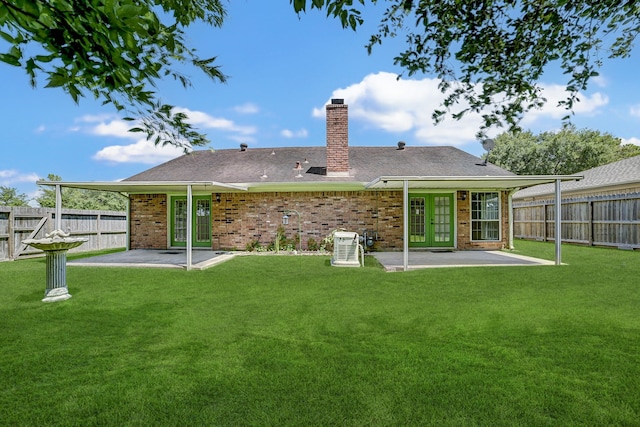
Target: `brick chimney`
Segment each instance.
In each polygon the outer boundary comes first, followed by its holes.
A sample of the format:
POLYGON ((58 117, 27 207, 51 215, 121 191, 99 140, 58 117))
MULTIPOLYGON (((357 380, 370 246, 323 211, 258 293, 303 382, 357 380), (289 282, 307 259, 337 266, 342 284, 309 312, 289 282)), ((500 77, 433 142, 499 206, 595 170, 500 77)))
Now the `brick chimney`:
POLYGON ((326 105, 326 124, 327 128, 326 133, 327 170, 326 174, 330 177, 344 177, 349 176, 348 134, 348 106, 344 104, 344 99, 332 99, 330 104, 326 105))

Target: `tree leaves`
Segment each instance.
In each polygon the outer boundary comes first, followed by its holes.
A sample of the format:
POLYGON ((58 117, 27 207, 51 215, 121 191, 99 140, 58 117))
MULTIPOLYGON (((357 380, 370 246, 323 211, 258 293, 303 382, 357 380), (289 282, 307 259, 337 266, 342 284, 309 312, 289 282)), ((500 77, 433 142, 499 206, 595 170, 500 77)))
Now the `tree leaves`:
MULTIPOLYGON (((127 202, 126 197, 118 193, 64 187, 62 190, 62 207, 69 209, 102 210, 122 211, 126 210, 127 202)), ((56 192, 55 188, 50 186, 40 185, 40 193, 34 200, 42 207, 47 207, 52 208, 56 206, 56 192)), ((60 176, 53 174, 48 174, 47 180, 53 182, 62 180, 60 176)))
MULTIPOLYGON (((39 79, 45 81, 45 88, 61 88, 77 103, 83 96, 92 96, 114 106, 118 111, 127 110, 131 115, 148 118, 159 102, 154 91, 146 88, 153 87, 160 76, 172 76, 186 86, 190 85, 189 79, 176 69, 179 63, 194 66, 214 81, 225 81, 225 77, 218 66, 212 64, 215 58, 202 59, 186 42, 181 28, 199 20, 215 26, 221 25, 226 12, 219 0, 99 0, 88 2, 57 0, 38 2, 27 0, 0 1, 0 36, 10 44, 10 51, 0 54, 0 61, 25 69, 32 85, 36 85, 39 79), (23 58, 23 52, 37 52, 32 56, 23 58), (162 21, 158 7, 162 7, 162 21)), ((187 120, 174 120, 167 124, 174 130, 161 136, 162 143, 183 146, 185 140, 192 138, 190 145, 206 144, 206 137, 196 132, 187 120)), ((158 122, 146 130, 159 128, 158 122)), ((143 123, 152 124, 145 119, 143 123)))
POLYGON ((0 206, 28 206, 28 202, 29 200, 27 195, 23 193, 18 193, 16 188, 4 186, 0 186, 0 206))
MULTIPOLYGON (((498 0, 486 1, 464 0, 389 0, 385 2, 370 0, 370 4, 382 3, 387 7, 375 34, 371 35, 366 47, 369 53, 387 38, 404 37, 406 44, 393 60, 410 76, 419 73, 435 76, 441 80, 440 89, 445 96, 444 104, 432 114, 436 123, 448 116, 458 119, 469 113, 480 113, 484 121, 477 136, 482 138, 486 130, 492 127, 506 126, 513 131, 518 130, 518 123, 526 111, 539 108, 546 103, 538 82, 551 65, 557 65, 566 76, 567 98, 559 103, 570 112, 578 98, 578 93, 587 89, 590 79, 596 76, 604 58, 629 57, 634 42, 640 31, 640 6, 637 2, 544 0, 498 0)), ((305 11, 307 4, 341 20, 343 26, 355 28, 362 23, 360 11, 352 7, 355 2, 346 0, 291 1, 296 12, 305 11)))
POLYGON ((621 145, 621 140, 609 134, 587 129, 578 130, 573 126, 567 126, 558 132, 544 132, 536 135, 531 132, 504 133, 495 138, 495 146, 488 156, 488 161, 520 175, 572 174, 626 158, 640 155, 640 147, 629 145, 621 145))
MULTIPOLYGON (((343 28, 350 28, 354 30, 364 22, 359 9, 353 7, 354 0, 311 0, 310 4, 312 9, 316 9, 320 10, 326 7, 327 16, 332 16, 340 20, 343 28)), ((307 2, 306 0, 290 0, 290 2, 293 6, 296 13, 306 12, 307 2)), ((365 6, 365 0, 355 0, 355 2, 365 6)), ((376 2, 376 0, 372 0, 372 4, 376 2)))

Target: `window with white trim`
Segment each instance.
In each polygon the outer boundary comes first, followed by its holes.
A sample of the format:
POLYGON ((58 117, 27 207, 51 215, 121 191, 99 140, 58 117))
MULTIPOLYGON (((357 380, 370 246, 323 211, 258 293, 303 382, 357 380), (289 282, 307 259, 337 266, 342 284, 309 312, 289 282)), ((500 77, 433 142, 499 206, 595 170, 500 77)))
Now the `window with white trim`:
POLYGON ((473 241, 498 241, 500 238, 500 194, 497 192, 471 192, 471 236, 473 241))

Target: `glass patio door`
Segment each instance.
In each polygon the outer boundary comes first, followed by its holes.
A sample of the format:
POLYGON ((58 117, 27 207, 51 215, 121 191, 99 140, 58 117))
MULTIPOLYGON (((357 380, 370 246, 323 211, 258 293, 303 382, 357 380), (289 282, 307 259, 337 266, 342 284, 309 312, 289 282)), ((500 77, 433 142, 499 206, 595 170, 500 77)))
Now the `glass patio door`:
MULTIPOLYGON (((192 245, 195 247, 207 247, 211 245, 211 197, 193 196, 192 227, 192 245)), ((187 236, 187 214, 187 201, 186 197, 172 197, 171 214, 171 246, 186 246, 187 236)))
POLYGON ((453 194, 409 194, 409 246, 414 247, 453 247, 454 243, 453 228, 453 194))

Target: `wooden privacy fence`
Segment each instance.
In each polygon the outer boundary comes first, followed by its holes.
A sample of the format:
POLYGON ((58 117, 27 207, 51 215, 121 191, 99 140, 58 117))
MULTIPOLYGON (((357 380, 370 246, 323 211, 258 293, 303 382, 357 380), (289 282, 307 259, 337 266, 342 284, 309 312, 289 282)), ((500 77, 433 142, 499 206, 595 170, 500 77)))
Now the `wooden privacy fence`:
MULTIPOLYGON (((562 199, 561 214, 562 241, 596 246, 609 246, 627 249, 640 249, 640 192, 620 195, 590 196, 572 199, 562 199)), ((553 200, 524 202, 513 201, 514 219, 514 237, 519 238, 541 240, 555 240, 555 204, 553 200)))
MULTIPOLYGON (((24 240, 30 238, 44 238, 47 233, 53 231, 55 223, 55 209, 49 208, 15 207, 0 207, 0 261, 16 259, 42 253, 43 252, 21 243, 24 240)), ((75 237, 85 237, 89 241, 69 252, 80 252, 125 247, 126 243, 127 217, 125 212, 63 209, 61 217, 61 229, 75 237)))

